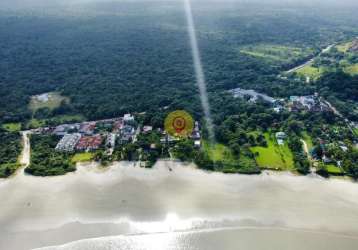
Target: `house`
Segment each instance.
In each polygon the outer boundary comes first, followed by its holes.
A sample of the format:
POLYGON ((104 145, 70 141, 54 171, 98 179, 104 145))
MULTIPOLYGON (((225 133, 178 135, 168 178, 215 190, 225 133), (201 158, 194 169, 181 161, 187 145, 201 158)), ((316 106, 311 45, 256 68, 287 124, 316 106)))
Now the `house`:
POLYGON ((146 134, 147 133, 151 132, 153 129, 153 127, 151 126, 143 126, 142 131, 144 131, 142 132, 146 134))
POLYGON ((56 127, 53 131, 54 134, 59 136, 63 136, 69 132, 72 131, 77 131, 79 129, 79 125, 77 124, 62 124, 64 125, 60 125, 56 127))
POLYGON ((129 122, 133 122, 134 120, 134 116, 133 116, 130 114, 125 114, 123 118, 123 119, 125 123, 129 122))
POLYGON ((85 122, 87 123, 82 123, 80 127, 79 132, 85 135, 93 135, 94 131, 96 127, 96 122, 85 122))
POLYGON ((115 133, 119 133, 123 127, 124 125, 124 121, 121 117, 121 119, 116 120, 113 125, 113 132, 115 133))
POLYGON ((194 147, 199 148, 201 147, 201 141, 199 140, 195 140, 194 143, 194 147))
POLYGON ((284 141, 287 137, 286 133, 284 132, 277 132, 276 135, 277 143, 280 145, 284 145, 284 141))

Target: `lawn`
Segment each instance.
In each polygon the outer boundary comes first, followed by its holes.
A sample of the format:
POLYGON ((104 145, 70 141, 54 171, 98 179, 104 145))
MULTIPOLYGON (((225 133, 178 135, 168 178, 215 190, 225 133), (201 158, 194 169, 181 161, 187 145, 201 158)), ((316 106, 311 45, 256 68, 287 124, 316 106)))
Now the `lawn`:
POLYGON ((34 112, 39 109, 42 108, 48 108, 52 110, 60 106, 62 101, 66 101, 69 102, 69 99, 66 97, 60 95, 59 93, 55 92, 48 92, 50 93, 45 93, 40 96, 47 95, 48 99, 46 100, 39 100, 39 96, 33 96, 32 95, 31 100, 29 105, 31 110, 34 112))
POLYGON ((34 119, 31 119, 28 125, 31 128, 36 128, 46 126, 47 122, 53 124, 57 124, 72 123, 81 122, 85 120, 85 117, 81 115, 59 115, 47 120, 45 119, 42 120, 33 118, 34 119))
POLYGON ((337 175, 338 174, 343 174, 343 173, 342 169, 337 166, 333 164, 329 164, 325 166, 327 167, 326 168, 329 174, 337 175))
POLYGON ((2 127, 6 130, 10 132, 17 132, 21 130, 21 124, 19 123, 5 123, 7 124, 3 124, 2 127))
POLYGON ((220 161, 224 162, 228 162, 235 163, 236 162, 235 158, 232 153, 230 149, 226 146, 222 144, 217 143, 214 145, 210 145, 208 142, 204 141, 203 146, 204 149, 207 153, 211 160, 212 160, 215 162, 220 161))
POLYGON ((265 133, 265 138, 267 142, 267 147, 251 147, 251 151, 258 156, 256 156, 256 161, 258 165, 262 168, 272 169, 287 170, 293 170, 294 168, 293 156, 291 151, 288 147, 287 142, 283 146, 278 145, 273 135, 268 134, 270 133, 265 133))
POLYGON ((71 161, 75 163, 80 162, 88 162, 92 160, 93 160, 94 156, 94 154, 90 152, 86 152, 82 153, 77 153, 72 157, 71 161))
POLYGON ((282 62, 285 63, 292 61, 294 59, 301 57, 306 57, 313 53, 313 50, 309 49, 305 49, 294 47, 285 46, 272 44, 256 44, 258 45, 250 46, 246 46, 242 48, 241 48, 240 52, 251 56, 269 60, 282 62))
POLYGON ((255 160, 247 156, 242 152, 239 157, 234 155, 230 148, 222 144, 217 143, 212 146, 207 142, 204 141, 203 148, 206 152, 210 158, 212 160, 217 163, 222 163, 222 168, 216 169, 226 173, 241 173, 250 174, 259 173, 260 171, 255 162, 255 160))
POLYGON ((346 42, 348 43, 341 44, 336 46, 337 50, 341 52, 346 53, 348 51, 352 44, 352 42, 346 42))
POLYGON ((305 77, 309 77, 314 80, 316 80, 321 76, 324 71, 322 68, 318 68, 314 67, 310 64, 309 64, 295 71, 297 74, 305 77))
POLYGON ((354 64, 349 66, 348 66, 344 68, 344 71, 349 74, 353 75, 357 75, 358 73, 358 64, 354 64))

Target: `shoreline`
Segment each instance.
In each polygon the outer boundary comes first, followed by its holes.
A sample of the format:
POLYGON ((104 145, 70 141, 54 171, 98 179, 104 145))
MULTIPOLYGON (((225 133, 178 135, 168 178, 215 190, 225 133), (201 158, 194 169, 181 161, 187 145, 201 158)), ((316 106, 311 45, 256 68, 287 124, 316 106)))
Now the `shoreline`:
POLYGON ((24 249, 63 244, 82 239, 104 237, 112 235, 148 234, 162 232, 201 230, 234 227, 261 227, 298 229, 358 236, 358 185, 342 180, 332 180, 303 176, 296 176, 289 172, 265 172, 260 175, 251 176, 240 174, 227 174, 197 169, 194 164, 185 164, 169 161, 160 161, 151 169, 142 168, 132 162, 119 162, 107 168, 100 167, 98 163, 78 163, 78 171, 64 176, 42 178, 20 175, 8 181, 0 181, 0 195, 7 201, 0 209, 0 250, 6 242, 15 249, 24 249), (21 241, 29 242, 29 248, 21 248, 21 241), (169 165, 173 171, 167 170, 169 165))
MULTIPOLYGON (((149 170, 153 169, 155 165, 160 164, 164 162, 176 164, 186 167, 191 166, 191 168, 210 174, 211 173, 217 173, 230 176, 230 175, 255 176, 262 176, 266 175, 279 176, 289 175, 290 176, 311 178, 325 180, 340 180, 358 184, 358 181, 351 177, 345 175, 341 176, 330 175, 328 178, 313 173, 306 175, 302 175, 295 171, 278 170, 270 169, 261 169, 261 173, 244 174, 246 173, 227 173, 220 171, 213 171, 202 169, 196 166, 195 163, 186 162, 182 162, 178 160, 166 159, 159 159, 152 168, 141 167, 141 161, 116 161, 112 162, 108 165, 102 165, 100 162, 92 161, 76 162, 76 170, 72 172, 69 172, 63 175, 47 176, 37 176, 28 174, 24 171, 27 166, 22 164, 17 170, 14 174, 6 178, 0 178, 0 183, 2 179, 3 180, 10 180, 22 176, 26 178, 37 178, 41 179, 46 178, 55 178, 69 176, 75 174, 82 168, 90 167, 98 173, 103 173, 114 167, 118 165, 124 164, 128 167, 140 168, 149 170)), ((168 172, 171 172, 170 168, 168 168, 168 172)))

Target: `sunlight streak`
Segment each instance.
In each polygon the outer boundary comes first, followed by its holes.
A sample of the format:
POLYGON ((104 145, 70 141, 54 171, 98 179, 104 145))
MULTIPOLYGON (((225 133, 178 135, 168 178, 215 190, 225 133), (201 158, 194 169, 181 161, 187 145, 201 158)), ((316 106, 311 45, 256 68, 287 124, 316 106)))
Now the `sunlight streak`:
POLYGON ((208 131, 210 142, 214 143, 215 139, 213 123, 211 116, 211 114, 209 102, 207 92, 206 82, 200 55, 194 22, 192 12, 190 0, 184 0, 185 9, 187 22, 188 31, 190 40, 190 44, 192 49, 192 54, 197 83, 199 90, 201 102, 205 117, 206 125, 208 131))

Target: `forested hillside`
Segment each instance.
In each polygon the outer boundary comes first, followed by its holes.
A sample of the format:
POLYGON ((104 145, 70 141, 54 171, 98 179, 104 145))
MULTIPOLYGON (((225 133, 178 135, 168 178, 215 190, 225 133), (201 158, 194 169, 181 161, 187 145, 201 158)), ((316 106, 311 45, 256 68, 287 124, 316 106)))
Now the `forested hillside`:
MULTIPOLYGON (((30 119, 32 115, 29 105, 31 96, 45 92, 57 91, 70 99, 70 104, 65 104, 48 116, 62 114, 81 114, 90 119, 114 116, 126 112, 156 110, 160 107, 168 106, 185 108, 197 116, 201 113, 194 80, 190 50, 182 1, 159 2, 145 1, 106 3, 98 5, 87 4, 79 11, 67 9, 46 12, 47 14, 17 10, 10 12, 0 11, 1 59, 0 70, 5 73, 0 76, 0 120, 4 122, 25 121, 30 119)), ((263 91, 272 96, 286 96, 290 94, 303 94, 312 92, 315 87, 275 77, 282 71, 300 63, 316 53, 324 46, 357 34, 355 16, 350 9, 330 9, 322 10, 306 7, 269 5, 217 3, 203 6, 200 2, 194 3, 194 15, 198 30, 199 42, 210 93, 213 97, 221 91, 240 86, 252 88, 263 91)))

